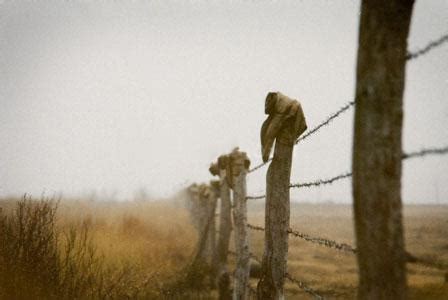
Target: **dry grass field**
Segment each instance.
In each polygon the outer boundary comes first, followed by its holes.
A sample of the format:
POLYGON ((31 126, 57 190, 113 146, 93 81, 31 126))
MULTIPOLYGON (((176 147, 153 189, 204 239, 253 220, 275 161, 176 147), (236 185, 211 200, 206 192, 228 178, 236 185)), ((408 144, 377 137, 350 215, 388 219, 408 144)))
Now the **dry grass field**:
MULTIPOLYGON (((75 245, 73 252, 86 254, 75 256, 70 273, 63 267, 55 268, 50 277, 65 278, 65 283, 59 286, 57 292, 67 298, 76 286, 79 298, 100 299, 177 299, 196 298, 215 299, 215 293, 172 295, 166 292, 174 287, 188 265, 193 254, 197 235, 190 223, 190 217, 180 202, 162 201, 120 202, 109 202, 74 200, 61 200, 58 205, 55 221, 55 228, 59 238, 57 245, 62 261, 70 239, 70 232, 76 233, 80 242, 85 232, 86 240, 85 247, 75 245), (86 279, 75 272, 90 274, 86 279), (66 282, 71 282, 71 291, 66 282)), ((328 299, 354 299, 356 290, 357 272, 355 257, 351 254, 319 246, 291 237, 288 268, 290 274, 306 283, 328 299)), ((413 254, 448 263, 448 206, 406 206, 405 211, 407 249, 413 254)), ((293 228, 308 234, 353 244, 353 228, 350 206, 329 204, 322 205, 294 204, 291 211, 291 224, 293 228)), ((448 283, 444 282, 444 273, 434 269, 408 264, 412 299, 448 299, 448 283)), ((263 226, 263 203, 253 203, 249 205, 249 223, 263 226)), ((41 291, 25 286, 31 282, 15 275, 7 278, 17 278, 12 287, 35 293, 37 299, 45 299, 41 291)), ((288 282, 286 286, 287 299, 313 299, 295 285, 288 282)), ((251 245, 253 253, 261 257, 263 246, 263 233, 251 231, 251 245)), ((17 200, 0 200, 3 221, 15 211, 17 200)), ((4 299, 12 299, 3 286, 0 295, 4 299)), ((16 299, 32 299, 29 294, 16 294, 16 299)), ((21 257, 25 269, 31 264, 21 257)), ((2 277, 2 284, 11 283, 2 277)), ((1 255, 11 255, 3 249, 1 255)), ((36 281, 32 285, 46 284, 36 281)), ((31 222, 26 226, 37 226, 31 222)), ((42 274, 40 269, 35 274, 42 274)))
MULTIPOLYGON (((309 243, 294 237, 290 237, 290 245, 288 269, 293 276, 306 283, 320 294, 329 299, 354 299, 357 285, 357 267, 354 255, 309 243)), ((406 244, 408 251, 417 256, 448 263, 448 206, 418 205, 411 205, 404 208, 406 244)), ((327 238, 353 245, 353 225, 350 206, 330 204, 321 205, 303 204, 295 204, 291 210, 291 227, 309 235, 327 238)), ((408 281, 411 288, 411 299, 448 299, 448 282, 444 282, 444 272, 431 268, 408 264, 408 281)), ((295 285, 288 282, 286 286, 288 299, 313 299, 295 285)), ((263 225, 263 207, 254 204, 250 209, 249 222, 255 225, 263 225)), ((252 245, 257 256, 261 257, 263 246, 263 232, 252 232, 252 245)))

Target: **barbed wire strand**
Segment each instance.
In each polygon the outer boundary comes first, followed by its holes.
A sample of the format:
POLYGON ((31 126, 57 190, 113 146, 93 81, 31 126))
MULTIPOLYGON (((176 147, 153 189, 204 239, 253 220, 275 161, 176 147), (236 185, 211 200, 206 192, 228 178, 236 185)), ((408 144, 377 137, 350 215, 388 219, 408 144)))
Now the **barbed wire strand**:
POLYGON ((427 53, 431 50, 442 45, 443 43, 448 42, 448 33, 442 36, 438 39, 430 42, 423 48, 414 52, 408 52, 408 54, 406 56, 406 60, 410 60, 415 59, 427 53))
POLYGON ((347 178, 352 176, 352 172, 347 172, 335 176, 331 178, 327 179, 318 179, 314 181, 311 182, 301 183, 290 184, 290 188, 300 188, 317 186, 331 184, 336 181, 347 178))
POLYGON ((321 123, 310 130, 305 134, 297 139, 294 144, 297 144, 302 141, 306 139, 320 130, 321 128, 330 124, 330 122, 338 117, 343 113, 351 108, 355 103, 354 101, 350 101, 342 107, 337 111, 332 114, 323 121, 321 123))
MULTIPOLYGON (((318 179, 314 181, 302 183, 298 183, 290 184, 290 188, 318 187, 318 186, 331 184, 335 182, 352 176, 352 172, 346 172, 337 175, 333 177, 326 179, 318 179)), ((440 147, 424 148, 418 151, 416 151, 402 154, 402 159, 405 160, 415 158, 419 158, 430 155, 443 155, 448 154, 448 146, 443 146, 445 147, 440 147)), ((266 197, 266 195, 260 195, 256 196, 247 196, 246 199, 251 200, 255 200, 262 199, 266 197)))
MULTIPOLYGON (((296 237, 300 238, 308 242, 317 244, 326 247, 349 253, 356 254, 357 252, 356 248, 353 247, 348 244, 344 243, 340 243, 333 240, 323 238, 319 237, 313 237, 307 234, 302 233, 298 231, 293 230, 290 228, 287 232, 292 235, 296 237)), ((439 261, 435 261, 424 257, 417 257, 413 255, 409 254, 406 262, 420 265, 425 267, 437 269, 443 271, 448 271, 448 265, 443 263, 439 261)), ((250 224, 247 224, 248 228, 259 231, 266 231, 263 227, 250 224)))
POLYGON ((309 242, 314 243, 330 248, 346 252, 354 253, 354 255, 357 251, 357 250, 351 246, 345 243, 339 243, 333 240, 323 238, 319 237, 313 237, 307 234, 298 231, 297 231, 290 229, 292 228, 288 229, 288 234, 290 234, 296 237, 298 237, 304 240, 309 242))
MULTIPOLYGON (((333 120, 338 117, 344 112, 355 105, 355 101, 350 101, 345 105, 339 109, 339 110, 332 114, 319 124, 309 131, 304 135, 296 140, 294 144, 298 144, 299 142, 304 140, 318 131, 323 127, 329 124, 333 120)), ((448 33, 438 39, 430 42, 423 48, 414 52, 409 52, 406 56, 406 60, 412 60, 426 54, 433 49, 438 47, 448 41, 448 33)), ((248 173, 251 173, 259 169, 264 166, 269 162, 273 160, 270 157, 267 162, 262 163, 249 170, 248 173)))
POLYGON ((440 147, 424 148, 418 151, 407 153, 402 154, 402 159, 404 160, 412 158, 416 158, 423 157, 429 155, 441 155, 448 154, 448 146, 443 146, 445 147, 440 147))
MULTIPOLYGON (((356 249, 349 245, 345 243, 340 243, 333 240, 323 238, 319 237, 313 237, 307 234, 294 230, 290 228, 287 232, 289 234, 309 242, 313 243, 330 248, 346 252, 355 253, 356 253, 356 249)), ((247 224, 247 227, 253 230, 260 231, 265 231, 265 228, 258 226, 250 224, 247 224)))
POLYGON ((311 288, 301 281, 293 277, 288 273, 286 273, 285 278, 296 284, 296 285, 307 293, 316 298, 314 299, 324 300, 325 298, 317 293, 314 289, 311 288))

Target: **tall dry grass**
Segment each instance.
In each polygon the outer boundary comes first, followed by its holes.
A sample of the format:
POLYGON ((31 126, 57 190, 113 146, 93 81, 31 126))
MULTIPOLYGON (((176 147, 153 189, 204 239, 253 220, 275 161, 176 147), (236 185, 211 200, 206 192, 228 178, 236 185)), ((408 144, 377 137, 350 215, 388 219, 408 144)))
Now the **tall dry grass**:
POLYGON ((137 299, 188 298, 190 294, 177 286, 193 254, 196 237, 185 211, 174 204, 155 202, 101 202, 76 200, 56 201, 49 199, 35 200, 25 197, 19 200, 1 200, 0 205, 0 299, 137 299))

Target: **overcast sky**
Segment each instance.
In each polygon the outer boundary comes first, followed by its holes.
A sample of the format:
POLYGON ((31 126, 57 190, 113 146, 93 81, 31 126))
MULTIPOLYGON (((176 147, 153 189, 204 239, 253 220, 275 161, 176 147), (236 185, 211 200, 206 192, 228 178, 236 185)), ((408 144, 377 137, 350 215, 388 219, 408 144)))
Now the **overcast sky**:
MULTIPOLYGON (((0 1, 0 196, 27 193, 35 194, 61 192, 67 195, 82 195, 94 190, 100 193, 117 192, 119 198, 130 198, 137 189, 144 188, 154 196, 168 196, 187 183, 209 181, 208 165, 219 155, 237 146, 248 153, 254 165, 261 161, 259 131, 264 118, 264 98, 269 91, 280 91, 301 101, 310 128, 353 98, 354 90, 360 1, 261 1, 0 1)), ((448 48, 447 44, 407 64, 404 130, 404 151, 412 151, 427 146, 448 145, 448 48)), ((327 127, 299 145, 294 152, 292 183, 330 177, 351 169, 353 109, 327 127)), ((403 198, 406 203, 423 202, 448 203, 448 157, 438 156, 404 162, 403 198)), ((448 0, 416 1, 408 46, 411 51, 420 48, 448 31, 448 0)), ((292 198, 297 201, 325 201, 352 202, 350 179, 325 188, 293 191, 292 198)), ((248 177, 248 189, 251 194, 264 193, 266 167, 248 177)))

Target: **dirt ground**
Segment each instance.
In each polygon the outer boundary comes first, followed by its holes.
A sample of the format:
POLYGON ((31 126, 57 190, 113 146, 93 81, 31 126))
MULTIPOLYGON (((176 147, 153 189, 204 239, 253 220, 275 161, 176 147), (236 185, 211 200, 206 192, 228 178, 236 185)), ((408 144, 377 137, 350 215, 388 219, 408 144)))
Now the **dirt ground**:
MULTIPOLYGON (((305 283, 321 295, 328 299, 352 299, 356 297, 357 277, 357 267, 355 255, 313 244, 291 236, 288 261, 288 272, 296 278, 305 283)), ((439 261, 448 265, 448 206, 424 205, 411 205, 404 208, 406 247, 409 252, 417 256, 439 261)), ((291 209, 291 227, 309 235, 322 237, 354 245, 354 235, 351 206, 347 205, 325 204, 320 205, 304 204, 294 204, 291 209)), ((448 282, 445 282, 445 275, 444 271, 413 264, 408 264, 408 279, 411 299, 448 299, 448 282)), ((249 223, 264 226, 263 203, 254 203, 249 205, 249 223)), ((313 299, 296 285, 287 281, 286 288, 286 299, 313 299)), ((251 231, 251 244, 253 253, 261 258, 263 247, 263 232, 251 231)), ((251 285, 256 286, 256 280, 251 285)))

